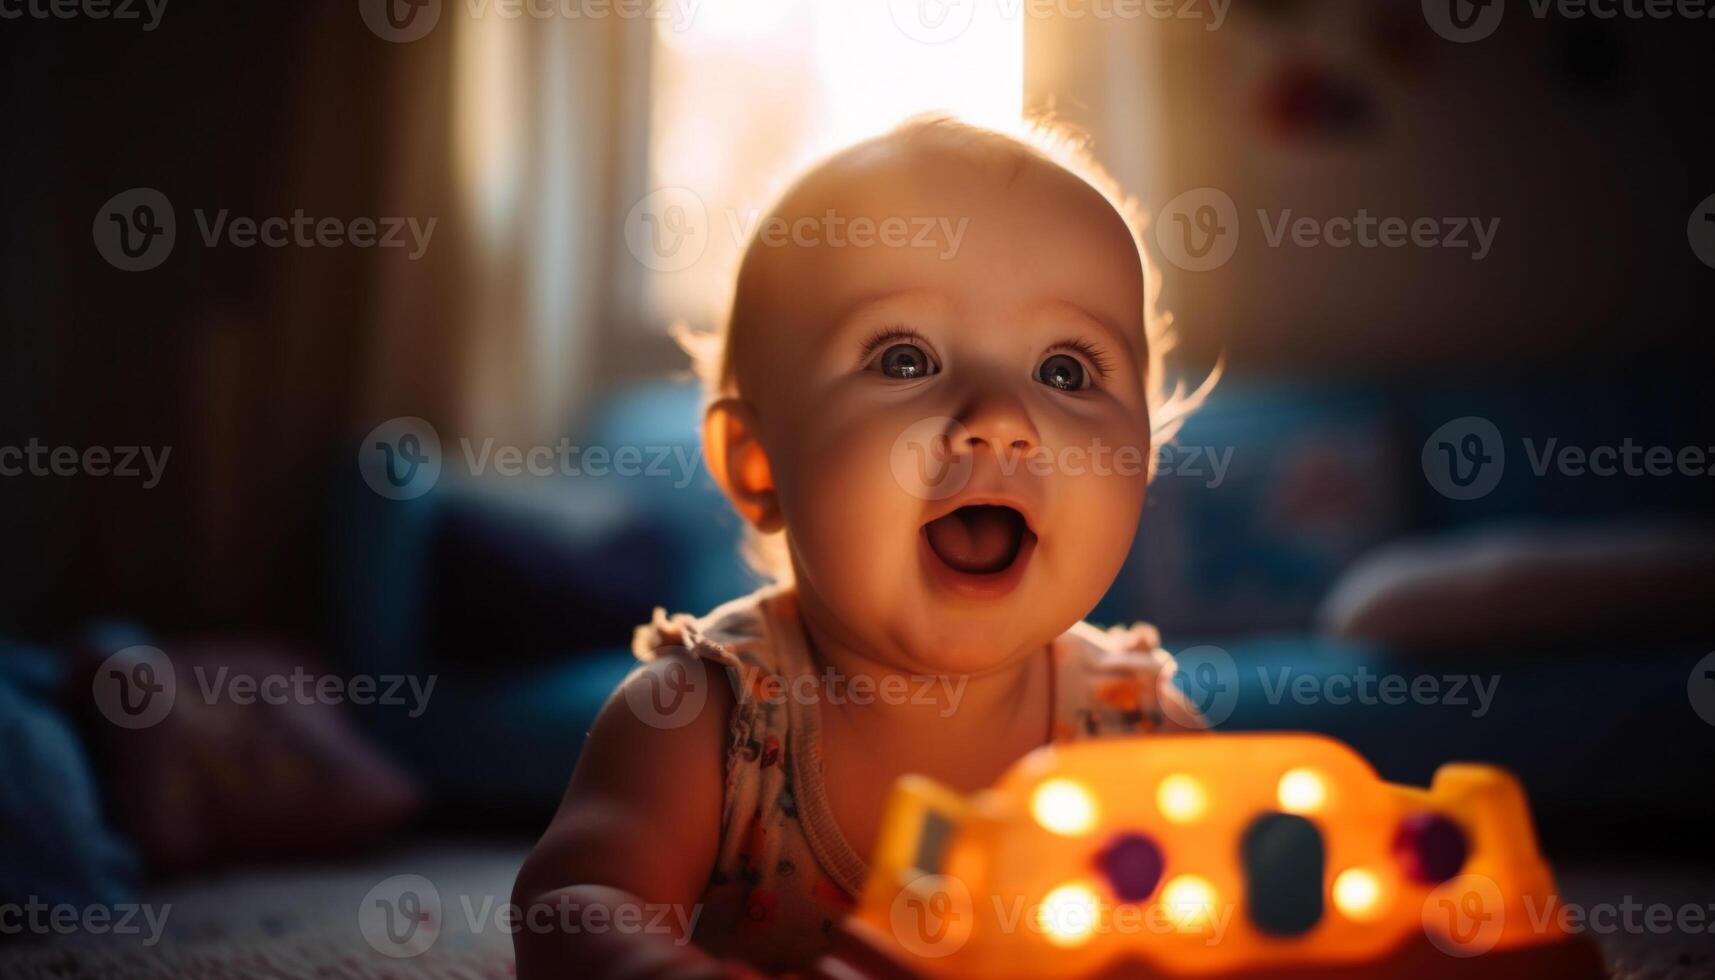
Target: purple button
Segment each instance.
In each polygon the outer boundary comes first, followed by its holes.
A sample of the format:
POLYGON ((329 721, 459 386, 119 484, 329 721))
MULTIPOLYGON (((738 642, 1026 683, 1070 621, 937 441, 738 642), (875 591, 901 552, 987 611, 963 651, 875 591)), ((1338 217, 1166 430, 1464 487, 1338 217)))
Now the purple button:
POLYGON ((1119 899, 1128 902, 1138 902, 1148 898, 1155 890, 1162 876, 1164 863, 1160 849, 1149 837, 1135 833, 1122 833, 1115 836, 1104 849, 1096 855, 1096 865, 1106 877, 1119 899))
POLYGON ((1402 822, 1394 842, 1394 852, 1407 874, 1418 881, 1429 884, 1439 884, 1457 875, 1464 866, 1468 853, 1467 839, 1457 823, 1441 815, 1425 811, 1408 815, 1402 822))

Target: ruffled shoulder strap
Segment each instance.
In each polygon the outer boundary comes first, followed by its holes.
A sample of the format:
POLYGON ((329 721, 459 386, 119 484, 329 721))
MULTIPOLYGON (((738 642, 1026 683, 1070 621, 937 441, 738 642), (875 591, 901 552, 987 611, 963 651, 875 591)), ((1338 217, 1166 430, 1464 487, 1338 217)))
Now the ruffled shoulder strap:
POLYGON ((752 761, 771 744, 782 744, 794 718, 787 695, 792 679, 808 670, 807 655, 794 635, 796 610, 794 595, 779 586, 770 586, 722 605, 703 617, 669 613, 657 607, 650 623, 635 630, 632 652, 642 661, 650 664, 669 651, 689 651, 700 662, 725 668, 713 676, 723 676, 731 686, 735 703, 730 735, 742 760, 752 761))
POLYGON ((651 662, 666 650, 686 650, 700 657, 736 669, 761 669, 771 672, 779 672, 780 645, 771 641, 764 603, 780 600, 776 589, 768 588, 727 602, 701 618, 682 613, 671 614, 657 606, 650 622, 635 629, 632 644, 633 654, 644 663, 651 662))

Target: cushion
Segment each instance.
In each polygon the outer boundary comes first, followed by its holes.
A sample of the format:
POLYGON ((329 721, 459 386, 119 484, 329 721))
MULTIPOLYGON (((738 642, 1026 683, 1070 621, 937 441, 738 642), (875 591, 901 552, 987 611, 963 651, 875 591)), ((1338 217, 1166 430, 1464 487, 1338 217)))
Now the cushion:
POLYGON ((1407 649, 1458 646, 1539 645, 1572 638, 1587 642, 1608 634, 1690 636, 1715 627, 1715 609, 1706 600, 1715 581, 1715 545, 1707 527, 1677 523, 1615 522, 1581 526, 1493 525, 1428 537, 1405 539, 1378 548, 1353 565, 1332 588, 1318 615, 1323 626, 1333 636, 1407 649))
POLYGON ((111 904, 129 900, 139 870, 135 852, 107 826, 102 810, 102 796, 86 750, 72 723, 55 702, 65 670, 64 659, 50 651, 18 647, 0 641, 0 774, 0 840, 0 876, 8 899, 36 898, 50 904, 111 904))
POLYGON ((1396 462, 1401 453, 1392 433, 1384 397, 1368 389, 1330 384, 1303 386, 1223 379, 1205 406, 1187 420, 1175 444, 1159 449, 1159 465, 1130 557, 1093 618, 1104 623, 1148 619, 1169 636, 1305 627, 1340 570, 1369 549, 1400 532, 1404 524, 1396 462))
MULTIPOLYGON (((305 858, 355 848, 397 826, 418 807, 419 791, 407 774, 361 737, 345 714, 349 710, 406 712, 410 707, 379 704, 351 709, 342 698, 318 696, 316 681, 330 676, 311 655, 284 644, 250 640, 206 640, 162 644, 155 684, 170 679, 174 694, 163 718, 130 728, 98 713, 91 721, 92 738, 108 771, 110 807, 115 824, 132 838, 153 873, 171 874, 252 859, 305 858), (243 692, 244 678, 293 677, 295 672, 312 680, 289 688, 285 696, 256 697, 243 692)), ((89 664, 86 675, 100 707, 106 667, 89 664)))

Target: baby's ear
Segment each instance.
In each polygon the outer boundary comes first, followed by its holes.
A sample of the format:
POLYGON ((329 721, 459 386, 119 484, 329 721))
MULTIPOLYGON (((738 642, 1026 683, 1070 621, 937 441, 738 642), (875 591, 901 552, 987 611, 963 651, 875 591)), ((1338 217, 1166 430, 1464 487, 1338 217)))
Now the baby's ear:
POLYGON ((703 424, 704 454, 714 478, 747 521, 759 531, 769 533, 779 530, 783 524, 770 464, 756 435, 755 416, 749 402, 736 398, 722 398, 711 404, 706 411, 703 424))

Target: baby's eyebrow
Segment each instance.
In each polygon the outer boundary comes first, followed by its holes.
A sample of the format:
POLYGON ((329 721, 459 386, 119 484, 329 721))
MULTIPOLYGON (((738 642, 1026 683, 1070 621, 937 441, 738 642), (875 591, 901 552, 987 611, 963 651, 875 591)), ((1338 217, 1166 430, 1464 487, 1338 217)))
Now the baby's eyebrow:
POLYGON ((1075 302, 1069 300, 1055 299, 1043 304, 1047 309, 1057 312, 1066 313, 1103 333, 1126 350, 1136 354, 1135 340, 1141 336, 1141 331, 1132 331, 1124 329, 1109 318, 1100 315, 1075 302))
POLYGON ((937 313, 945 311, 950 304, 945 295, 933 288, 920 287, 863 296, 837 313, 833 319, 836 335, 854 324, 868 322, 878 318, 877 313, 897 308, 902 311, 937 313))

